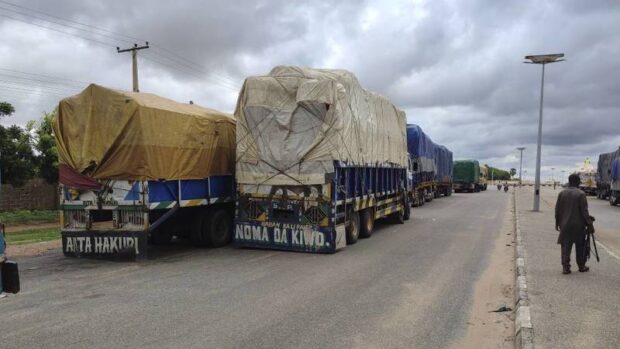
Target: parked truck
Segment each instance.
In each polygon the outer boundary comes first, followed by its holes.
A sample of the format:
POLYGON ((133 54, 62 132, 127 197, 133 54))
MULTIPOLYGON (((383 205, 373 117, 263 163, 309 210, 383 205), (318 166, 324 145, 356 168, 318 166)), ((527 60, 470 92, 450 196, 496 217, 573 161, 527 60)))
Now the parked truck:
POLYGON ((386 217, 394 223, 403 223, 409 216, 409 206, 406 193, 407 154, 405 114, 383 97, 362 88, 353 74, 348 71, 278 66, 267 75, 247 78, 240 93, 235 113, 237 121, 237 202, 234 239, 236 246, 312 252, 332 253, 356 242, 359 237, 371 237, 375 220, 386 217))
POLYGON ((79 94, 62 100, 59 105, 53 128, 59 154, 60 208, 60 220, 63 252, 66 256, 125 257, 141 259, 147 257, 147 242, 164 243, 176 236, 186 238, 199 245, 222 246, 231 241, 234 206, 235 121, 231 115, 189 104, 181 104, 152 94, 119 91, 92 84, 79 94))
POLYGON ((442 195, 447 196, 451 195, 452 191, 452 153, 445 147, 434 143, 431 139, 418 125, 412 124, 407 124, 407 145, 410 161, 410 172, 411 174, 409 199, 413 206, 420 206, 427 202, 439 197, 442 195))
POLYGON ((489 175, 488 166, 486 165, 482 165, 484 166, 480 166, 480 190, 485 191, 487 190, 489 175))
POLYGON ((597 173, 591 163, 589 159, 590 158, 586 158, 578 169, 575 173, 579 176, 581 181, 579 187, 583 191, 588 195, 597 195, 597 180, 596 182, 597 173))
POLYGON ((609 198, 610 205, 615 206, 620 204, 620 157, 616 157, 611 163, 610 179, 610 183, 609 198))
POLYGON ((616 151, 605 153, 600 154, 598 160, 596 176, 596 182, 597 198, 604 200, 608 200, 610 196, 611 184, 611 165, 614 159, 620 157, 620 147, 616 151))
POLYGON ((478 160, 458 160, 454 162, 454 166, 453 170, 454 174, 454 192, 478 192, 482 189, 480 181, 480 168, 478 160))
POLYGON ((440 195, 447 196, 451 196, 453 189, 453 153, 449 149, 442 145, 438 145, 436 149, 436 162, 437 164, 436 169, 437 169, 435 178, 436 186, 436 192, 438 198, 440 195))

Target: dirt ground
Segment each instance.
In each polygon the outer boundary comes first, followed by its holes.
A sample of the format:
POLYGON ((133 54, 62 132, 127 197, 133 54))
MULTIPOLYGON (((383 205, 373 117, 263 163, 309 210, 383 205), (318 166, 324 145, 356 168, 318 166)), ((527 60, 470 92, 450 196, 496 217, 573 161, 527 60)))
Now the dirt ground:
POLYGON ((514 348, 514 257, 514 239, 513 216, 511 207, 511 213, 506 215, 501 234, 494 243, 494 249, 490 257, 489 266, 484 272, 474 291, 474 300, 470 317, 468 321, 469 328, 465 337, 452 347, 461 349, 502 348, 514 348), (510 307, 513 311, 503 312, 492 312, 502 306, 510 307))
POLYGON ((61 243, 61 239, 55 240, 35 243, 16 245, 7 245, 6 254, 8 258, 20 256, 36 256, 45 254, 50 253, 55 249, 54 253, 63 253, 60 251, 61 243))

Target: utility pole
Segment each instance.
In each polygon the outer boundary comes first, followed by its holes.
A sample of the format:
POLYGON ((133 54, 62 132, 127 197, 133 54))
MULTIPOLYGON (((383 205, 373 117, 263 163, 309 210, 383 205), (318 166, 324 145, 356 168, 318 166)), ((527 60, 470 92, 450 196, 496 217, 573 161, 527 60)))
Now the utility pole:
POLYGON ((522 184, 522 166, 523 150, 527 148, 523 147, 517 147, 519 148, 515 148, 520 151, 520 158, 519 175, 519 186, 523 185, 522 184))
POLYGON ((137 50, 149 49, 148 40, 144 46, 138 46, 138 44, 134 44, 134 46, 130 48, 124 49, 121 50, 118 46, 117 49, 117 53, 131 52, 132 56, 132 64, 133 86, 133 92, 139 92, 138 73, 137 50))

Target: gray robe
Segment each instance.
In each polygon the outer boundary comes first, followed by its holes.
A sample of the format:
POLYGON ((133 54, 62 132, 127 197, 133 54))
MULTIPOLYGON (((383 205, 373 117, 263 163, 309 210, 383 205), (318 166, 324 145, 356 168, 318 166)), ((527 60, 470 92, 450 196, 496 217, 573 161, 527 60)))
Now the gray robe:
POLYGON ((585 237, 585 233, 586 227, 592 225, 588 209, 586 194, 581 190, 575 187, 570 187, 561 191, 558 196, 555 209, 555 218, 556 226, 560 226, 560 233, 558 239, 558 244, 583 241, 585 237))

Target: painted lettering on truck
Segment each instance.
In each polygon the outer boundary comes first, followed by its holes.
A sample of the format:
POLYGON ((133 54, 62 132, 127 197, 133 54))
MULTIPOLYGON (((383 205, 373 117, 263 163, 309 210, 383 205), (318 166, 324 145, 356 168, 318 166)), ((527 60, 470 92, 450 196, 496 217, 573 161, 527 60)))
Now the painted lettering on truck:
POLYGON ((326 247, 330 247, 331 244, 326 237, 324 232, 314 229, 310 225, 292 224, 279 224, 270 222, 264 225, 253 225, 240 223, 236 224, 235 231, 235 241, 241 241, 252 242, 260 244, 271 244, 312 248, 316 248, 320 249, 326 247))

